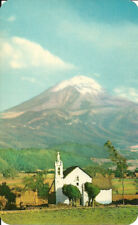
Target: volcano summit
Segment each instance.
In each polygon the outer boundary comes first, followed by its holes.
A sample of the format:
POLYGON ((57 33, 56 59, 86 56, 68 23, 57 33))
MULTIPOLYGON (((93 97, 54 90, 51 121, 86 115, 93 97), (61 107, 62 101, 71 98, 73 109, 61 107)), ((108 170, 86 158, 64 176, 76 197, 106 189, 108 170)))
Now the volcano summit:
POLYGON ((98 144, 103 145, 107 139, 109 139, 118 146, 122 148, 137 144, 137 125, 138 118, 137 109, 138 105, 133 102, 117 97, 111 96, 94 80, 88 77, 82 76, 77 76, 62 82, 50 88, 34 98, 6 111, 1 114, 0 125, 0 134, 1 138, 0 145, 1 148, 28 148, 32 147, 39 148, 44 148, 53 145, 69 142, 84 144, 98 144))

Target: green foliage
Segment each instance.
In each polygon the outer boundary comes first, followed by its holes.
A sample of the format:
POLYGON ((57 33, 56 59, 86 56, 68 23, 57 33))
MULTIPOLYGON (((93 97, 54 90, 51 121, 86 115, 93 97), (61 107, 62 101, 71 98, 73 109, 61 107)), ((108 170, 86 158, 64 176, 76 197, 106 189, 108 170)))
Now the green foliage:
POLYGON ((20 150, 8 149, 1 149, 0 152, 0 164, 2 161, 3 166, 2 169, 0 165, 0 171, 2 171, 8 169, 10 164, 10 167, 14 168, 18 171, 33 172, 37 170, 38 169, 45 170, 43 169, 53 168, 53 161, 55 160, 56 156, 56 152, 55 150, 43 149, 24 149, 20 150))
POLYGON ((3 171, 5 168, 5 171, 8 167, 9 168, 8 162, 3 158, 2 159, 0 154, 0 171, 3 171))
POLYGON ((84 144, 76 143, 66 142, 64 143, 59 145, 53 146, 53 149, 55 149, 59 151, 66 152, 68 153, 69 152, 72 154, 77 154, 79 158, 79 155, 83 155, 81 156, 89 158, 93 157, 100 158, 108 157, 108 152, 104 150, 103 146, 96 144, 98 145, 94 144, 84 144))
MULTIPOLYGON (((14 168, 18 171, 33 172, 37 170, 38 169, 43 170, 51 168, 54 168, 54 162, 56 158, 57 149, 52 148, 50 149, 25 149, 17 150, 11 149, 0 149, 0 171, 2 171, 8 169, 10 164, 10 167, 14 168), (2 162, 2 167, 1 165, 2 162)), ((65 168, 71 166, 79 165, 79 166, 83 167, 89 164, 91 164, 91 160, 87 156, 83 156, 74 152, 73 153, 67 152, 62 151, 62 159, 64 162, 65 168)))
MULTIPOLYGON (((130 170, 126 170, 126 175, 130 178, 134 178, 135 176, 135 172, 130 170)), ((121 172, 117 169, 114 171, 115 177, 121 178, 120 173, 121 172)))
POLYGON ((110 158, 116 165, 116 169, 118 172, 118 176, 122 178, 123 178, 125 173, 126 173, 127 169, 127 165, 126 160, 114 147, 110 141, 107 141, 104 146, 108 148, 110 156, 110 158))
POLYGON ((91 183, 87 182, 85 184, 85 190, 88 194, 89 200, 89 206, 92 199, 93 205, 94 208, 94 201, 97 195, 99 194, 100 190, 100 189, 91 183))
POLYGON ((107 141, 104 145, 106 148, 107 146, 110 155, 110 159, 115 163, 116 167, 117 175, 121 178, 122 184, 122 193, 123 205, 124 203, 124 178, 127 171, 128 164, 127 166, 126 160, 114 147, 110 141, 107 141))
POLYGON ((3 196, 7 199, 7 203, 6 207, 9 208, 10 208, 11 205, 15 203, 16 197, 16 196, 10 189, 6 184, 5 182, 1 184, 0 187, 0 196, 3 196))
POLYGON ((23 180, 24 185, 25 185, 24 189, 27 190, 31 190, 35 192, 37 191, 38 197, 45 199, 49 198, 48 197, 49 187, 48 183, 44 183, 44 178, 42 173, 38 173, 38 174, 31 177, 25 177, 23 180))
POLYGON ((38 197, 42 198, 43 199, 47 199, 48 198, 49 186, 47 182, 46 184, 42 184, 38 189, 38 197))
POLYGON ((35 176, 31 176, 33 177, 29 176, 29 177, 25 177, 23 178, 24 190, 31 190, 35 192, 37 190, 36 185, 35 178, 34 180, 35 176))
MULTIPOLYGON (((126 195, 136 195, 137 191, 137 186, 136 181, 138 181, 138 179, 125 178, 124 180, 124 184, 125 188, 124 193, 126 195)), ((112 178, 113 191, 113 195, 120 194, 122 194, 122 183, 120 179, 118 178, 114 178, 113 180, 112 178)))
POLYGON ((3 177, 8 178, 13 178, 17 176, 17 171, 13 168, 9 168, 7 169, 6 169, 2 171, 3 177))
POLYGON ((63 194, 67 196, 69 199, 69 201, 72 201, 73 206, 75 201, 76 203, 76 200, 81 198, 81 194, 79 190, 76 186, 70 184, 68 185, 64 185, 62 189, 63 194))
POLYGON ((34 183, 36 184, 36 188, 38 195, 38 197, 45 199, 47 199, 49 190, 49 186, 47 182, 45 185, 44 180, 43 173, 38 173, 35 177, 34 183))
MULTIPOLYGON (((9 169, 9 164, 11 168, 13 168, 18 171, 33 172, 37 170, 38 169, 43 170, 51 168, 55 167, 54 166, 54 162, 56 158, 56 155, 57 151, 60 151, 62 155, 62 159, 64 162, 64 167, 66 168, 71 166, 75 166, 77 165, 84 168, 84 167, 89 166, 95 166, 97 171, 100 166, 100 165, 92 160, 92 157, 101 158, 105 158, 109 157, 109 152, 104 149, 103 147, 96 145, 91 145, 72 143, 66 143, 59 145, 49 147, 51 148, 43 149, 30 148, 22 149, 0 149, 0 173, 4 170, 9 169)), ((111 162, 103 163, 103 167, 109 169, 107 168, 112 167, 111 162)), ((103 168, 101 168, 101 173, 102 171, 104 172, 103 168)), ((132 157, 127 156, 130 158, 132 157)))
POLYGON ((110 174, 109 175, 113 172, 109 169, 105 169, 103 166, 97 165, 99 166, 95 165, 90 165, 92 166, 88 166, 83 169, 87 172, 85 173, 88 173, 93 179, 95 177, 97 173, 99 173, 103 175, 104 177, 106 174, 110 174))

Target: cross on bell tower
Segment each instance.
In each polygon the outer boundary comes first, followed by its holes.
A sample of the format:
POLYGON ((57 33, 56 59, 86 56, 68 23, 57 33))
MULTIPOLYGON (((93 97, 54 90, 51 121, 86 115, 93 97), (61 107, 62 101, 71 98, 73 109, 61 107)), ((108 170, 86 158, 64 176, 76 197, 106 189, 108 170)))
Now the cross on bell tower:
POLYGON ((55 162, 55 178, 63 178, 63 163, 60 158, 60 154, 61 153, 57 152, 57 160, 55 162))

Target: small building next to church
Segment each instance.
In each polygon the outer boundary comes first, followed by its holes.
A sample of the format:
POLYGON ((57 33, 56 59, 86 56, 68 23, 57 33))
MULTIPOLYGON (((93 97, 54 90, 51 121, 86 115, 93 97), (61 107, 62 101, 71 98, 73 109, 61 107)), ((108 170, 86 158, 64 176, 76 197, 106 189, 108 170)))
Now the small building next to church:
MULTIPOLYGON (((88 195, 86 191, 85 190, 84 185, 87 181, 88 182, 92 183, 92 177, 85 172, 84 170, 77 166, 74 166, 69 168, 64 171, 63 168, 63 162, 61 161, 59 151, 57 154, 57 159, 55 162, 55 188, 56 200, 56 204, 61 203, 69 204, 69 200, 67 196, 65 196, 62 192, 62 188, 66 183, 66 185, 71 184, 75 186, 80 190, 81 196, 81 203, 84 207, 87 203, 88 201, 88 195)), ((101 190, 99 194, 97 196, 95 200, 100 203, 104 204, 108 204, 112 202, 112 189, 108 189, 110 190, 101 190)))

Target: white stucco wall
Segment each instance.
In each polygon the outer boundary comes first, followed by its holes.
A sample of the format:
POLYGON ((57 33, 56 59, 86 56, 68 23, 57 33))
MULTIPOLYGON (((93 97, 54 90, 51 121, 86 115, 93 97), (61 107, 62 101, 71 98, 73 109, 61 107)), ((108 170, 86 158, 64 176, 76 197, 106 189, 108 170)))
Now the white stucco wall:
POLYGON ((112 189, 108 189, 110 190, 101 190, 99 194, 97 195, 95 199, 96 201, 97 202, 103 204, 110 204, 112 201, 112 189))
POLYGON ((89 176, 78 167, 76 168, 69 174, 64 178, 63 183, 66 184, 71 184, 75 186, 77 186, 81 193, 82 193, 82 185, 87 182, 92 182, 92 178, 89 176), (79 180, 77 180, 77 177, 79 177, 79 180), (76 184, 78 183, 79 185, 76 184))
MULTIPOLYGON (((78 187, 79 191, 80 189, 81 195, 82 193, 82 188, 83 188, 82 186, 87 182, 92 182, 92 178, 83 171, 78 167, 76 168, 64 178, 63 183, 64 184, 71 184, 77 187, 78 187), (80 179, 78 180, 77 181, 77 176, 80 179), (77 184, 78 182, 78 186, 77 184)), ((84 190, 83 196, 83 200, 82 198, 83 204, 84 206, 88 200, 88 196, 86 192, 84 190)), ((64 203, 68 204, 66 199, 64 202, 64 203)))
POLYGON ((60 203, 64 203, 69 204, 69 202, 68 198, 64 195, 62 191, 63 183, 63 178, 60 179, 60 178, 56 179, 55 180, 55 185, 56 199, 56 204, 60 203))

